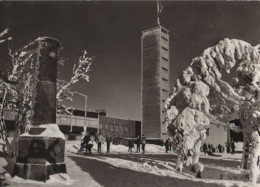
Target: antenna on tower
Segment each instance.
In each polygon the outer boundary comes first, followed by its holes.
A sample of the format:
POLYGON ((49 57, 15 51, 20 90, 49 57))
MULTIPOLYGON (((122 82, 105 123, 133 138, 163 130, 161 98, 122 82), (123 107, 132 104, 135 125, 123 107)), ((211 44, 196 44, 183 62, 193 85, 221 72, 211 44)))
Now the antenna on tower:
POLYGON ((159 1, 161 0, 157 0, 157 26, 160 26, 160 14, 161 14, 164 7, 164 4, 163 6, 162 2, 159 1))
POLYGON ((157 0, 157 26, 160 26, 160 21, 159 17, 160 13, 160 5, 159 0, 157 0))

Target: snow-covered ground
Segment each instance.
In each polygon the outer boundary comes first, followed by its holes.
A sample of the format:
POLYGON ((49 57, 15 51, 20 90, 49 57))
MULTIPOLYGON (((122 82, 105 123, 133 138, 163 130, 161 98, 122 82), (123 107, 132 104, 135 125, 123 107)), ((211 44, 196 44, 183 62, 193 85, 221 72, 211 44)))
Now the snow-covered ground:
MULTIPOLYGON (((145 153, 150 154, 156 154, 165 153, 165 147, 163 146, 148 144, 145 148, 145 153)), ((124 145, 118 145, 110 144, 110 153, 119 154, 128 154, 128 147, 124 145)), ((66 145, 66 151, 72 153, 77 153, 80 147, 80 141, 68 141, 66 145)), ((101 145, 101 151, 102 153, 106 153, 107 151, 106 143, 105 143, 101 145)), ((92 141, 93 146, 92 151, 93 153, 97 153, 97 145, 96 143, 92 141)), ((136 152, 136 144, 135 146, 132 150, 132 154, 136 152)), ((141 152, 143 151, 141 150, 140 150, 141 152)))
POLYGON ((229 154, 224 154, 220 157, 215 157, 202 154, 200 160, 204 165, 204 171, 201 179, 196 178, 194 173, 190 171, 187 166, 183 169, 183 173, 176 171, 176 162, 177 156, 172 152, 166 154, 163 146, 159 146, 148 144, 146 146, 146 154, 136 153, 128 153, 128 147, 121 145, 111 145, 110 153, 106 153, 106 147, 104 143, 102 147, 103 154, 97 154, 97 147, 95 143, 91 155, 81 155, 75 154, 78 150, 80 141, 68 141, 66 145, 66 162, 68 175, 57 175, 53 176, 45 183, 41 182, 29 181, 24 180, 17 177, 11 178, 7 171, 11 168, 10 159, 8 165, 7 160, 0 156, 0 184, 0 186, 8 185, 13 186, 73 186, 77 187, 86 186, 156 186, 182 186, 180 187, 199 186, 252 186, 247 180, 247 172, 242 170, 240 167, 241 160, 241 154, 237 154, 233 155, 229 154))

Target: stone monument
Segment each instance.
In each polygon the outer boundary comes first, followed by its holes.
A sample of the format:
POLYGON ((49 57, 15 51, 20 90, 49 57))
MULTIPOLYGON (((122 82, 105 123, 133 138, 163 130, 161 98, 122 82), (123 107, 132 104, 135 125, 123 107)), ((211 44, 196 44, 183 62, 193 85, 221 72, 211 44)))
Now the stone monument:
POLYGON ((37 78, 37 82, 35 86, 35 101, 33 106, 32 121, 32 127, 28 133, 21 134, 18 138, 16 162, 14 168, 13 174, 22 178, 43 181, 48 180, 50 175, 58 173, 66 173, 66 166, 64 161, 65 151, 65 136, 59 129, 58 125, 56 123, 56 91, 57 69, 57 51, 60 44, 57 40, 47 37, 41 37, 36 40, 37 44, 38 55, 36 63, 38 71, 37 78))

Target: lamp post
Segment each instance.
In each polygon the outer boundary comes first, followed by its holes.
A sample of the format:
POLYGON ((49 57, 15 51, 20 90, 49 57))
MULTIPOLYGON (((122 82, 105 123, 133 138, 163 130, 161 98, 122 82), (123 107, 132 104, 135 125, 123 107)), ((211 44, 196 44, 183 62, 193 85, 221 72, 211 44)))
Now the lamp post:
POLYGON ((84 97, 85 99, 84 109, 85 113, 84 118, 84 127, 86 125, 86 121, 87 111, 87 95, 77 92, 72 92, 73 94, 77 94, 84 97))
POLYGON ((74 109, 72 107, 70 117, 70 131, 71 133, 73 129, 72 128, 72 118, 74 109))

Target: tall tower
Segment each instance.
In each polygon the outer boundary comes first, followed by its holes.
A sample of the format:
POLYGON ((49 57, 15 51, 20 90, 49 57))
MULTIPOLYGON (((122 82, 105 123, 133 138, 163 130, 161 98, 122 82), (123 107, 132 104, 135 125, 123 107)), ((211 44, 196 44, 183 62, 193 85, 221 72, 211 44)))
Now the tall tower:
POLYGON ((151 138, 166 138, 166 128, 164 123, 164 119, 163 110, 164 104, 169 94, 169 31, 163 27, 159 23, 157 27, 142 32, 141 47, 141 75, 142 83, 141 81, 142 103, 142 132, 146 137, 151 138))

